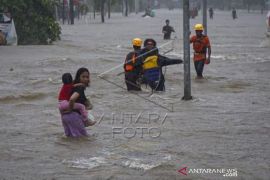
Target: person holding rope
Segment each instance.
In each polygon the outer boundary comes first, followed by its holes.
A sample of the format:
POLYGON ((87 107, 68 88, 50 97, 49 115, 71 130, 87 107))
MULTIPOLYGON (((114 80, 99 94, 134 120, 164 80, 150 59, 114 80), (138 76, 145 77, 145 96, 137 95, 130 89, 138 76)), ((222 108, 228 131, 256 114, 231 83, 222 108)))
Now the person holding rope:
POLYGON ((184 63, 183 62, 183 60, 179 59, 171 59, 164 56, 160 55, 158 49, 156 45, 156 41, 153 39, 146 39, 144 42, 144 47, 141 51, 142 57, 142 61, 137 62, 141 63, 142 70, 143 74, 143 81, 151 87, 152 91, 165 91, 165 80, 164 75, 162 71, 162 67, 165 66, 184 63))
POLYGON ((139 66, 140 57, 139 57, 141 49, 142 41, 140 38, 134 38, 132 41, 133 48, 134 50, 127 55, 125 60, 124 67, 125 77, 125 81, 127 88, 128 91, 132 91, 130 90, 137 91, 141 91, 141 89, 140 84, 136 81, 139 79, 141 72, 141 66, 139 66))

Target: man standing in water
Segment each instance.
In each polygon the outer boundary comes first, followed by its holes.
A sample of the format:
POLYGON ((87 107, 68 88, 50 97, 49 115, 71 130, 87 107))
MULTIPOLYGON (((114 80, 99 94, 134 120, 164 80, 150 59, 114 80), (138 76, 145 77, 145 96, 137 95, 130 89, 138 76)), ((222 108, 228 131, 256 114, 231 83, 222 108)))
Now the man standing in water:
POLYGON ((235 8, 233 8, 232 13, 232 17, 234 21, 237 17, 237 13, 235 8))
POLYGON ((150 86, 153 92, 156 91, 165 91, 165 78, 164 74, 162 70, 162 67, 176 64, 180 64, 184 61, 180 59, 173 59, 163 56, 159 54, 159 51, 156 45, 157 44, 155 40, 153 39, 146 39, 144 42, 144 47, 141 52, 143 56, 143 61, 139 61, 143 64, 141 64, 143 73, 143 78, 144 82, 150 86))
POLYGON ((168 19, 164 22, 166 22, 166 24, 167 25, 163 26, 162 32, 164 35, 164 40, 168 40, 171 39, 171 33, 176 31, 174 29, 173 27, 169 25, 170 21, 168 19))
POLYGON ((214 11, 212 7, 210 8, 209 9, 209 15, 210 19, 213 19, 214 11))
POLYGON ((138 65, 139 57, 141 49, 142 41, 140 38, 134 38, 132 41, 133 48, 134 50, 127 55, 125 61, 124 65, 125 77, 125 81, 127 88, 128 91, 132 90, 135 91, 141 91, 141 88, 139 83, 137 83, 137 81, 140 76, 141 71, 141 67, 138 65))
POLYGON ((194 64, 197 75, 197 79, 203 79, 203 75, 204 64, 208 64, 210 63, 211 51, 211 47, 210 42, 208 36, 202 34, 204 29, 202 24, 196 24, 194 28, 196 33, 196 35, 193 35, 190 39, 190 43, 193 43, 194 55, 194 64), (208 51, 208 57, 207 59, 206 55, 208 51))

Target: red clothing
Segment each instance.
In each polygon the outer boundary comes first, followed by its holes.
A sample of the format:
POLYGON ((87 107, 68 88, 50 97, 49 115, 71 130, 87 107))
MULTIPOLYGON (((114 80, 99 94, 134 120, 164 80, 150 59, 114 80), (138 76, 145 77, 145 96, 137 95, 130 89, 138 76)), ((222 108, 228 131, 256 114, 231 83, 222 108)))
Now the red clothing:
POLYGON ((58 97, 58 100, 69 100, 71 96, 73 85, 74 84, 64 84, 61 89, 58 97))

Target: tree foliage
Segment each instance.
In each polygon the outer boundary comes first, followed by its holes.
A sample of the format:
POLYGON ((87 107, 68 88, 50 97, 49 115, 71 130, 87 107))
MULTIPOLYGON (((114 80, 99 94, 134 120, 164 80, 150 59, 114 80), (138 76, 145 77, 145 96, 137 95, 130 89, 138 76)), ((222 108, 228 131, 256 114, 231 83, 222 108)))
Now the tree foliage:
POLYGON ((7 7, 11 13, 13 19, 15 24, 17 33, 18 39, 19 44, 47 44, 60 39, 61 29, 59 25, 56 21, 54 15, 54 9, 55 1, 51 0, 0 0, 0 12, 7 7))

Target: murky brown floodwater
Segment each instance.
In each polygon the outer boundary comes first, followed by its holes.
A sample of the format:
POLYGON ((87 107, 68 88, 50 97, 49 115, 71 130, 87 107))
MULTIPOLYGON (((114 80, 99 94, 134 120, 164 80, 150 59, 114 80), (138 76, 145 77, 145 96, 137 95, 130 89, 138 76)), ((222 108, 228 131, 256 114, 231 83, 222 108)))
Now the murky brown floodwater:
MULTIPOLYGON (((257 13, 239 12, 239 19, 233 22, 229 12, 216 11, 214 20, 209 20, 208 34, 212 43, 213 60, 205 69, 206 80, 196 82, 193 65, 191 65, 192 75, 192 93, 194 99, 188 102, 180 101, 183 94, 183 69, 182 65, 168 67, 166 71, 166 92, 150 96, 148 92, 139 93, 139 96, 133 95, 120 88, 97 77, 100 74, 124 61, 125 56, 130 49, 130 40, 135 37, 148 38, 155 38, 159 45, 166 43, 162 40, 161 28, 166 18, 170 19, 177 32, 173 51, 169 55, 182 57, 182 14, 176 10, 172 11, 160 10, 155 18, 142 18, 138 15, 131 14, 128 19, 116 14, 105 24, 98 23, 99 19, 90 23, 80 22, 75 26, 63 26, 62 40, 51 46, 34 46, 0 47, 0 136, 0 179, 71 179, 220 179, 225 179, 221 174, 191 174, 184 176, 177 172, 181 167, 196 168, 214 168, 237 169, 238 177, 233 179, 269 179, 270 175, 270 125, 269 120, 270 82, 270 40, 265 38, 265 17, 257 13), (92 84, 86 91, 94 105, 93 113, 99 121, 97 125, 88 129, 90 136, 84 139, 65 139, 57 107, 57 94, 61 84, 61 73, 70 72, 74 75, 77 69, 83 66, 90 68, 92 84), (162 107, 152 104, 149 100, 162 105, 162 107)), ((123 75, 117 76, 122 70, 122 66, 105 75, 106 79, 124 87, 123 75)), ((200 21, 200 17, 190 21, 192 25, 200 21)), ((159 49, 163 52, 173 45, 159 49)))

